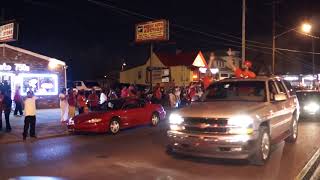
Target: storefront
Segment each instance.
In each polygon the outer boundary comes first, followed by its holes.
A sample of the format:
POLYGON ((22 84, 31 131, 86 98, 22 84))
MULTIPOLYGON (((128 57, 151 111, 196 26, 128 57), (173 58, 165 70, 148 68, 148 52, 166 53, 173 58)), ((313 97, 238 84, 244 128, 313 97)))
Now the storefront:
POLYGON ((31 89, 38 98, 37 103, 37 108, 55 108, 59 107, 59 103, 58 94, 60 89, 66 86, 66 66, 64 62, 59 60, 42 55, 23 49, 9 45, 5 44, 0 44, 0 87, 6 86, 11 89, 11 93, 12 99, 15 92, 20 86, 20 92, 22 96, 25 96, 28 91, 31 89))

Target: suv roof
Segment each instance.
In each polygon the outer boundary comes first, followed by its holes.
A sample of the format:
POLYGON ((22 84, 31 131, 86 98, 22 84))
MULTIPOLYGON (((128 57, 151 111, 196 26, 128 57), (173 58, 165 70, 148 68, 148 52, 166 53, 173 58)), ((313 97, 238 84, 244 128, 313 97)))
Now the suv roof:
POLYGON ((222 82, 227 81, 265 81, 269 80, 282 79, 281 77, 277 76, 258 76, 255 78, 228 78, 221 80, 222 82))

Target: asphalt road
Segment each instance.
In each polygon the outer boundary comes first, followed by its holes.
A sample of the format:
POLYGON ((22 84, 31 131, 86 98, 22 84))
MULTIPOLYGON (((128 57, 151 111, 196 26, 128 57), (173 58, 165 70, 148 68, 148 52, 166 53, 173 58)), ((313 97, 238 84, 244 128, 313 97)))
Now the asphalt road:
POLYGON ((22 176, 57 176, 72 179, 123 179, 138 180, 147 179, 164 180, 181 179, 185 180, 190 179, 194 180, 205 179, 221 179, 225 180, 238 179, 266 179, 270 180, 275 179, 288 180, 292 179, 297 175, 320 145, 320 121, 318 122, 301 122, 299 126, 299 137, 296 144, 286 144, 283 142, 273 147, 273 152, 269 162, 264 166, 254 166, 250 165, 245 161, 225 160, 209 159, 186 157, 174 157, 167 155, 165 151, 166 139, 166 122, 155 128, 147 126, 126 130, 115 136, 100 134, 79 135, 48 139, 40 140, 29 140, 25 142, 13 144, 0 145, 0 179, 7 179, 11 177, 22 176))

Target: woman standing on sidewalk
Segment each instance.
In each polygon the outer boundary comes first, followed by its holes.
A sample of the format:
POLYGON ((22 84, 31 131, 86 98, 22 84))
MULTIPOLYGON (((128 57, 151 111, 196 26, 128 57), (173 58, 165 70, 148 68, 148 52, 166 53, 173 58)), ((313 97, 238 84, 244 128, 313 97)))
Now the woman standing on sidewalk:
POLYGON ((75 116, 76 99, 76 98, 75 94, 72 88, 69 88, 68 91, 67 102, 68 100, 68 111, 69 117, 67 118, 71 118, 75 116))
POLYGON ((22 98, 20 94, 20 86, 18 86, 15 92, 14 99, 15 104, 16 106, 14 111, 14 115, 17 116, 19 112, 19 116, 22 116, 23 115, 22 106, 22 98))
POLYGON ((61 122, 64 122, 68 120, 68 104, 67 99, 66 90, 64 87, 61 91, 61 93, 59 95, 60 102, 61 116, 61 122))

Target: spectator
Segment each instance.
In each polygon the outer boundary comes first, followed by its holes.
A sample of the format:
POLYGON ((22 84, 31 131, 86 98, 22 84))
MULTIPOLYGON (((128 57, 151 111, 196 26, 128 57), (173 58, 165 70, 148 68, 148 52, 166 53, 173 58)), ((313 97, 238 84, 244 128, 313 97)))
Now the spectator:
POLYGON ((68 91, 67 101, 68 103, 68 118, 71 118, 75 116, 76 99, 75 93, 72 88, 69 88, 68 91))
POLYGON ((107 94, 107 90, 105 89, 103 89, 100 95, 100 105, 103 105, 108 99, 107 95, 105 94, 107 94))
POLYGON ((97 95, 95 90, 92 90, 91 94, 88 96, 88 100, 90 109, 92 111, 94 111, 98 109, 99 99, 98 95, 97 95))
POLYGON ((11 127, 9 119, 10 113, 11 112, 12 100, 10 97, 11 92, 9 91, 8 91, 4 93, 3 106, 4 113, 5 115, 6 127, 6 131, 9 132, 11 131, 11 127))
POLYGON ((2 113, 4 105, 3 106, 4 96, 3 91, 0 91, 0 130, 2 130, 2 113))
POLYGON ((177 103, 177 100, 175 95, 173 91, 174 90, 169 90, 169 100, 170 106, 171 108, 175 108, 177 103))
POLYGON ((111 89, 110 89, 108 94, 108 98, 111 100, 119 98, 118 97, 116 93, 116 92, 111 89))
POLYGON ((84 111, 86 104, 86 99, 84 93, 84 92, 82 89, 81 92, 80 90, 77 98, 77 102, 79 114, 85 113, 84 112, 84 111))
POLYGON ((36 120, 36 97, 34 96, 32 91, 28 91, 27 93, 27 97, 25 101, 24 100, 25 110, 25 116, 24 127, 23 136, 23 140, 26 140, 26 136, 27 138, 29 127, 30 129, 30 137, 36 138, 35 132, 36 120))
POLYGON ((14 99, 15 104, 16 108, 15 106, 14 116, 17 116, 18 114, 19 111, 19 116, 22 116, 23 115, 22 106, 22 102, 23 102, 22 98, 20 94, 20 86, 18 86, 15 92, 14 99))
POLYGON ((125 86, 124 86, 121 91, 121 98, 125 98, 128 97, 128 88, 125 86))
POLYGON ((68 104, 67 99, 66 90, 67 89, 63 88, 60 93, 59 96, 60 101, 61 117, 61 122, 64 122, 68 120, 68 104))

